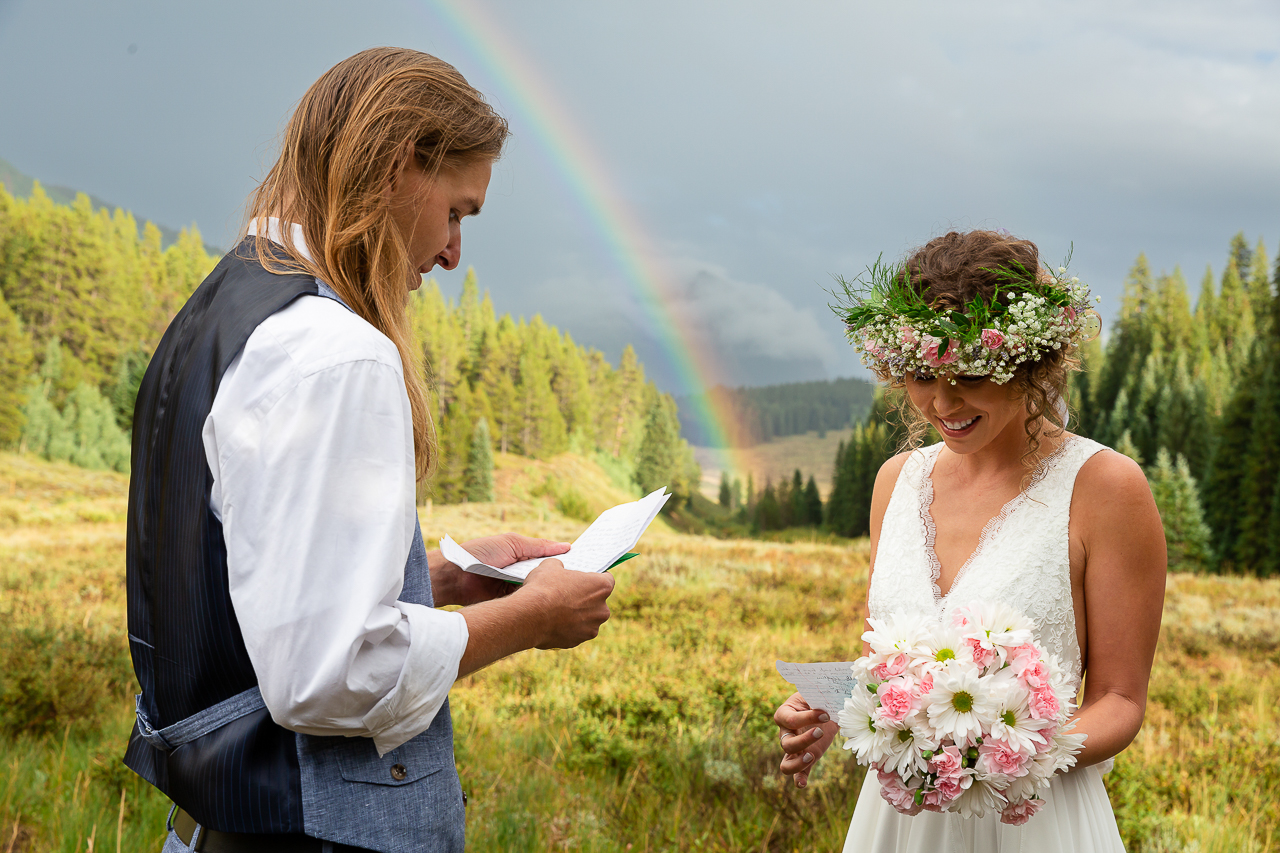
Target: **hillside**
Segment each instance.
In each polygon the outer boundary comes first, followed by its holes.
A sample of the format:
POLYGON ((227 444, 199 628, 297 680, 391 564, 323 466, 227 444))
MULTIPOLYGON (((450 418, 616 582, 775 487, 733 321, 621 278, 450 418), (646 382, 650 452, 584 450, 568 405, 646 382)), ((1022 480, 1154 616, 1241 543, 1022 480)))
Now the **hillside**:
MULTIPOLYGON (((788 787, 778 775, 773 709, 790 691, 773 670, 774 660, 839 660, 852 656, 867 574, 867 540, 838 545, 714 539, 673 533, 660 519, 640 543, 641 557, 618 569, 611 617, 597 640, 572 651, 522 653, 459 682, 452 692, 457 762, 469 797, 468 838, 475 850, 573 850, 611 853, 633 850, 786 851, 839 848, 863 775, 839 749, 824 758, 805 791, 788 787)), ((124 476, 0 452, 0 755, 0 845, 26 853, 89 848, 154 852, 160 845, 168 802, 119 763, 131 723, 133 686, 124 636, 124 476)), ((1275 850, 1280 843, 1280 609, 1280 580, 1171 574, 1145 727, 1105 780, 1129 852, 1275 850)), ((422 507, 423 531, 433 539, 446 532, 460 538, 506 529, 570 540, 587 524, 583 517, 629 495, 592 459, 565 453, 543 461, 499 454, 496 503, 422 507)))
POLYGON ((850 439, 852 429, 830 430, 824 434, 813 432, 776 438, 769 442, 728 451, 718 448, 694 445, 693 452, 702 472, 699 491, 711 500, 717 500, 722 471, 728 471, 730 478, 739 477, 745 484, 748 473, 753 476, 757 490, 762 489, 768 481, 776 483, 785 478, 790 478, 797 467, 806 478, 812 474, 825 501, 830 492, 834 460, 839 443, 850 439))
MULTIPOLYGON (((12 196, 28 199, 32 193, 36 180, 20 171, 6 160, 0 157, 0 182, 12 196)), ((68 206, 74 203, 79 191, 60 185, 42 184, 44 191, 55 203, 68 206)), ((176 243, 180 235, 180 231, 167 226, 152 222, 161 235, 161 248, 167 248, 176 243)), ((86 194, 94 211, 105 210, 110 213, 120 207, 91 194, 86 194)), ((226 251, 205 242, 203 249, 211 255, 220 256, 226 251)))
POLYGON ((725 437, 730 447, 751 447, 785 436, 845 429, 860 421, 871 408, 875 385, 861 379, 845 378, 827 381, 801 382, 767 386, 740 388, 715 387, 702 395, 677 397, 682 437, 694 445, 707 446, 712 444, 712 438, 696 414, 709 406, 722 420, 721 427, 728 433, 725 437))

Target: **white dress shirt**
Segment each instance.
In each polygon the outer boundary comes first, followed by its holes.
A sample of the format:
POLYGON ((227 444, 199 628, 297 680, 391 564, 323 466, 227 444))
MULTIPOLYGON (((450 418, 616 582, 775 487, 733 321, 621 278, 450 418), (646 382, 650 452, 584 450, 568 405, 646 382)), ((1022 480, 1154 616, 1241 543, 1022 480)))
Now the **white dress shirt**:
MULTIPOLYGON (((416 523, 414 447, 411 414, 398 351, 388 338, 337 300, 303 296, 262 322, 224 374, 202 432, 207 461, 213 476, 212 509, 223 525, 232 603, 265 703, 275 723, 311 735, 369 736, 382 755, 427 729, 447 697, 469 637, 462 615, 397 600, 416 523)), ((293 225, 295 246, 305 252, 300 228, 293 225)), ((270 219, 267 234, 278 239, 279 222, 270 219)))

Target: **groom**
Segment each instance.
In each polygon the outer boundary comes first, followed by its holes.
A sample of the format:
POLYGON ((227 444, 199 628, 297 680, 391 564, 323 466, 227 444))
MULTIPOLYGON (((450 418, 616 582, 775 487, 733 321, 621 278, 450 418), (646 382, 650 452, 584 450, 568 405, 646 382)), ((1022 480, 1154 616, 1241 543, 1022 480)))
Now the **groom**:
MULTIPOLYGON (((436 264, 450 270, 460 261, 460 218, 479 211, 507 125, 449 64, 417 51, 378 47, 340 62, 306 92, 287 128, 279 161, 252 200, 250 236, 220 262, 170 324, 147 370, 135 408, 126 555, 129 641, 140 692, 125 763, 176 803, 164 851, 462 851, 466 805, 455 766, 447 694, 455 679, 524 648, 571 648, 595 636, 608 615, 611 575, 567 571, 555 560, 544 561, 519 589, 465 572, 425 547, 413 503, 415 466, 435 454, 421 377, 414 372, 403 316, 405 295, 436 264)), ((564 553, 569 546, 507 534, 464 543, 490 566, 564 553)))

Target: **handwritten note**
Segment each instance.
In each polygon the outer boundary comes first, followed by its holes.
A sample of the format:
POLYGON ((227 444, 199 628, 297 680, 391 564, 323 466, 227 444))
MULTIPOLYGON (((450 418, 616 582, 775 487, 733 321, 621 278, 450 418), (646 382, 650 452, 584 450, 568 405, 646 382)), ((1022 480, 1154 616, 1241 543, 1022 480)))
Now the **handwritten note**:
POLYGON ((776 666, 779 673, 784 679, 793 684, 811 708, 824 710, 834 718, 841 711, 854 685, 854 680, 851 669, 852 662, 832 662, 794 663, 777 660, 776 666))

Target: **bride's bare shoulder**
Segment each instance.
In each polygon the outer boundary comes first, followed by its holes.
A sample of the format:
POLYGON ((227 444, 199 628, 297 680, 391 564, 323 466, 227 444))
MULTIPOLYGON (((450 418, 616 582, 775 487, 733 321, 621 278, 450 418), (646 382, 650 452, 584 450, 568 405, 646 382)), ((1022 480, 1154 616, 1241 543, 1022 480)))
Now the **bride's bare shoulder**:
POLYGON ((1150 491, 1146 477, 1141 468, 1134 460, 1110 448, 1102 448, 1087 459, 1077 474, 1075 485, 1075 491, 1078 496, 1099 493, 1104 490, 1118 489, 1122 493, 1118 497, 1140 497, 1145 494, 1150 499, 1150 491))
POLYGON ((1074 486, 1071 507, 1073 525, 1084 538, 1104 541, 1152 539, 1151 545, 1164 544, 1160 519, 1147 479, 1140 466, 1132 459, 1111 449, 1102 449, 1092 455, 1079 470, 1074 486))

